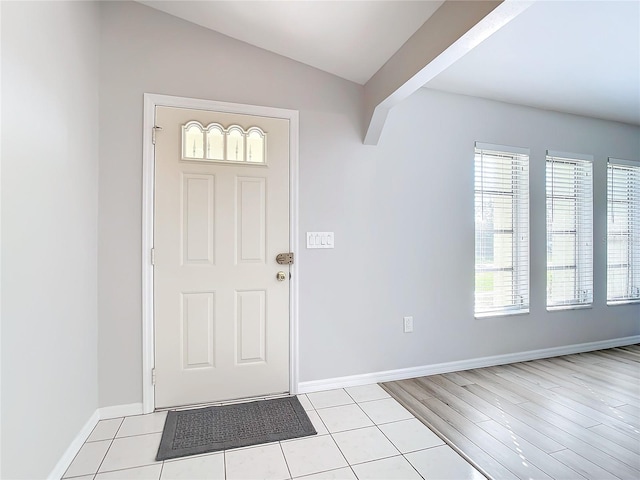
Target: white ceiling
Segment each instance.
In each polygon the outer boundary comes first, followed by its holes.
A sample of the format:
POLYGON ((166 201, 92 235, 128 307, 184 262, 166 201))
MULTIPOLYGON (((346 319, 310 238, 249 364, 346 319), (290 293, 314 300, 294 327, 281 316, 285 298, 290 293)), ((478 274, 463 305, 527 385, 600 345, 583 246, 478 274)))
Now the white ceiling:
POLYGON ((536 3, 432 80, 426 86, 430 88, 541 108, 613 120, 640 125, 640 1, 545 1, 536 3))
POLYGON ((377 71, 437 9, 444 1, 237 1, 156 1, 139 2, 231 37, 290 58, 360 84, 366 83, 377 71))
MULTIPOLYGON (((428 83, 429 88, 640 125, 640 5, 638 1, 539 1, 428 83)), ((312 0, 290 1, 142 1, 141 3, 232 37, 364 85, 371 77, 438 8, 443 1, 318 1, 312 0)))

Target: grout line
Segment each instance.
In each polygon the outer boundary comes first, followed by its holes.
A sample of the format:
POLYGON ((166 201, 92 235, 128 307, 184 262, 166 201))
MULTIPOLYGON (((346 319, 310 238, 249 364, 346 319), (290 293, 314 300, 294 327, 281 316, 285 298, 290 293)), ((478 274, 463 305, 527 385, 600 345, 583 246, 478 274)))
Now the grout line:
MULTIPOLYGON (((99 474, 109 474, 115 472, 121 472, 130 470, 135 469, 143 468, 160 464, 164 462, 165 461, 154 461, 156 462, 141 465, 137 465, 123 468, 114 469, 96 473, 96 474, 93 475, 96 476, 99 474)), ((69 479, 67 480, 71 480, 73 479, 69 479)))
POLYGON ((131 418, 129 417, 122 417, 122 419, 112 438, 113 441, 116 437, 117 439, 117 435, 122 427, 126 418, 131 418))
MULTIPOLYGON (((294 478, 298 479, 303 480, 311 476, 314 476, 325 473, 332 472, 342 469, 347 468, 351 469, 353 473, 353 470, 350 465, 346 466, 333 468, 327 469, 329 470, 324 470, 317 472, 310 473, 302 476, 296 477, 294 478)), ((354 474, 355 476, 355 471, 354 474)))
POLYGON ((75 455, 74 457, 65 471, 62 475, 62 480, 64 480, 68 478, 74 478, 72 477, 66 477, 65 475, 71 467, 75 461, 83 447, 87 444, 86 440, 75 455))
POLYGON ((283 458, 289 474, 289 479, 292 479, 293 477, 285 454, 282 446, 282 442, 278 442, 279 446, 283 456, 283 458))
POLYGON ((128 435, 124 435, 119 437, 113 437, 113 440, 119 439, 117 440, 128 438, 143 436, 149 435, 153 435, 162 434, 163 430, 159 431, 157 431, 141 433, 132 434, 128 435))
POLYGON ((111 439, 109 446, 105 452, 105 453, 102 458, 102 459, 98 465, 94 474, 94 478, 98 474, 103 463, 105 459, 108 454, 113 443, 114 439, 111 439))
MULTIPOLYGON (((407 454, 403 453, 401 455, 404 459, 419 476, 421 478, 426 480, 426 477, 423 476, 411 462, 407 457, 406 459, 406 455, 407 454)), ((422 450, 427 450, 430 448, 432 448, 434 447, 431 447, 422 450)), ((416 452, 421 451, 423 451, 421 450, 417 450, 416 452)), ((406 452, 409 453, 416 453, 414 452, 406 452)))
POLYGON ((374 462, 381 460, 398 457, 403 455, 400 453, 396 454, 390 455, 379 457, 369 460, 367 460, 350 464, 350 466, 356 466, 374 462))
POLYGON ((345 388, 337 388, 335 389, 316 392, 312 392, 312 394, 315 393, 321 393, 325 392, 342 390, 345 394, 346 393, 349 398, 351 398, 352 402, 351 403, 334 405, 323 407, 318 408, 315 405, 309 397, 309 394, 305 394, 310 402, 316 411, 317 410, 327 408, 331 408, 333 407, 349 405, 353 403, 357 403, 353 397, 347 392, 345 388))
MULTIPOLYGON (((324 427, 327 432, 327 434, 329 434, 331 433, 328 428, 326 424, 320 415, 316 410, 315 412, 318 418, 324 427)), ((317 436, 321 436, 323 435, 319 435, 317 436)))
POLYGON ((329 432, 329 435, 331 439, 334 443, 337 448, 345 461, 350 468, 351 464, 344 454, 338 443, 336 441, 331 432, 329 432))
POLYGON ((223 457, 223 467, 224 479, 226 480, 227 478, 227 469, 226 454, 226 450, 224 450, 222 451, 223 457))

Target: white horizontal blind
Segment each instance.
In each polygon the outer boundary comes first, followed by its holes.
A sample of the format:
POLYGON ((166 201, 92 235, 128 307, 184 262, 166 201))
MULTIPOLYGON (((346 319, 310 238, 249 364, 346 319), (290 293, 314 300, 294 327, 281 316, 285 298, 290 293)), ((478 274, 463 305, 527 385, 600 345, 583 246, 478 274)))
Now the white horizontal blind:
POLYGON ((475 317, 529 312, 529 158, 528 151, 520 149, 480 144, 476 144, 475 155, 475 317))
POLYGON ((607 175, 608 180, 607 245, 607 304, 613 304, 640 301, 640 163, 625 162, 620 160, 609 159, 607 175))
POLYGON ((590 305, 593 301, 593 196, 592 161, 582 159, 553 156, 548 153, 546 161, 547 253, 547 308, 552 309, 590 305))

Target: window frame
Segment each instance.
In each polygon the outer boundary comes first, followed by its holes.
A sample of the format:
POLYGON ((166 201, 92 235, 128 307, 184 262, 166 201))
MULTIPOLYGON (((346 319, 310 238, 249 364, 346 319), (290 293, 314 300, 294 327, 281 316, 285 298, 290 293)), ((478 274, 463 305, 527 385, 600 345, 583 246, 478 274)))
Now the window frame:
POLYGON ((529 168, 530 158, 529 149, 476 142, 474 150, 474 217, 475 221, 474 234, 475 253, 474 266, 474 317, 479 319, 491 317, 528 314, 530 307, 530 251, 529 168), (484 199, 487 191, 491 196, 506 195, 511 197, 511 208, 505 211, 510 212, 511 228, 501 229, 499 233, 511 233, 511 246, 509 254, 510 264, 507 269, 511 272, 510 286, 498 292, 494 292, 494 297, 511 297, 511 303, 483 308, 479 303, 478 280, 479 274, 490 272, 505 271, 505 267, 490 266, 478 261, 478 251, 482 254, 484 245, 478 240, 486 237, 487 233, 492 234, 493 254, 495 260, 496 230, 494 226, 490 229, 478 228, 478 218, 485 218, 484 199), (484 189, 484 157, 490 157, 497 165, 500 160, 505 160, 505 164, 511 175, 511 186, 510 190, 484 189), (480 209, 478 203, 478 195, 481 196, 480 209))
POLYGON ((640 303, 640 249, 633 249, 636 243, 640 244, 640 162, 625 160, 609 157, 607 163, 607 288, 606 305, 611 306, 640 303), (627 272, 627 293, 623 296, 611 297, 610 286, 611 270, 612 266, 610 261, 612 240, 611 225, 615 220, 613 207, 614 203, 626 205, 626 213, 627 217, 626 228, 623 233, 627 238, 626 266, 627 272), (614 169, 629 170, 629 176, 626 182, 627 199, 616 199, 612 198, 614 194, 614 169))
POLYGON ((553 311, 583 308, 591 308, 594 300, 593 243, 593 233, 594 229, 593 220, 594 192, 593 157, 589 155, 551 151, 547 151, 545 165, 546 235, 547 254, 546 259, 546 311, 553 311), (568 297, 558 302, 551 302, 552 294, 550 280, 550 272, 570 269, 574 270, 573 291, 572 298, 568 297), (553 245, 553 237, 560 234, 573 234, 573 264, 567 264, 550 266, 551 260, 551 249, 553 245), (561 210, 556 211, 553 204, 557 201, 573 202, 573 231, 550 230, 554 215, 560 214, 561 210), (555 179, 555 164, 564 165, 573 165, 573 181, 563 184, 567 177, 555 179), (573 182, 573 194, 554 194, 556 180, 562 187, 573 182), (587 173, 586 179, 577 178, 581 172, 587 173), (549 192, 549 182, 551 182, 551 196, 549 192), (549 175, 549 168, 551 164, 551 179, 549 175))

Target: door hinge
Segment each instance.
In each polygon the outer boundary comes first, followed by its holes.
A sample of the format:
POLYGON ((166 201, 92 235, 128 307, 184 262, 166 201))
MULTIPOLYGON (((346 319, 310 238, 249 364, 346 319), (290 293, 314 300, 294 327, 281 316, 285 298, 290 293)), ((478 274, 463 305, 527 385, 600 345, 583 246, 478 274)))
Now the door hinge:
POLYGON ((154 385, 155 387, 156 381, 156 369, 154 368, 152 368, 152 385, 154 385))
POLYGON ((150 259, 151 265, 155 265, 155 250, 153 247, 150 251, 150 259))
POLYGON ((161 131, 163 128, 159 126, 156 126, 152 127, 152 144, 155 145, 156 143, 156 133, 157 131, 161 131))

